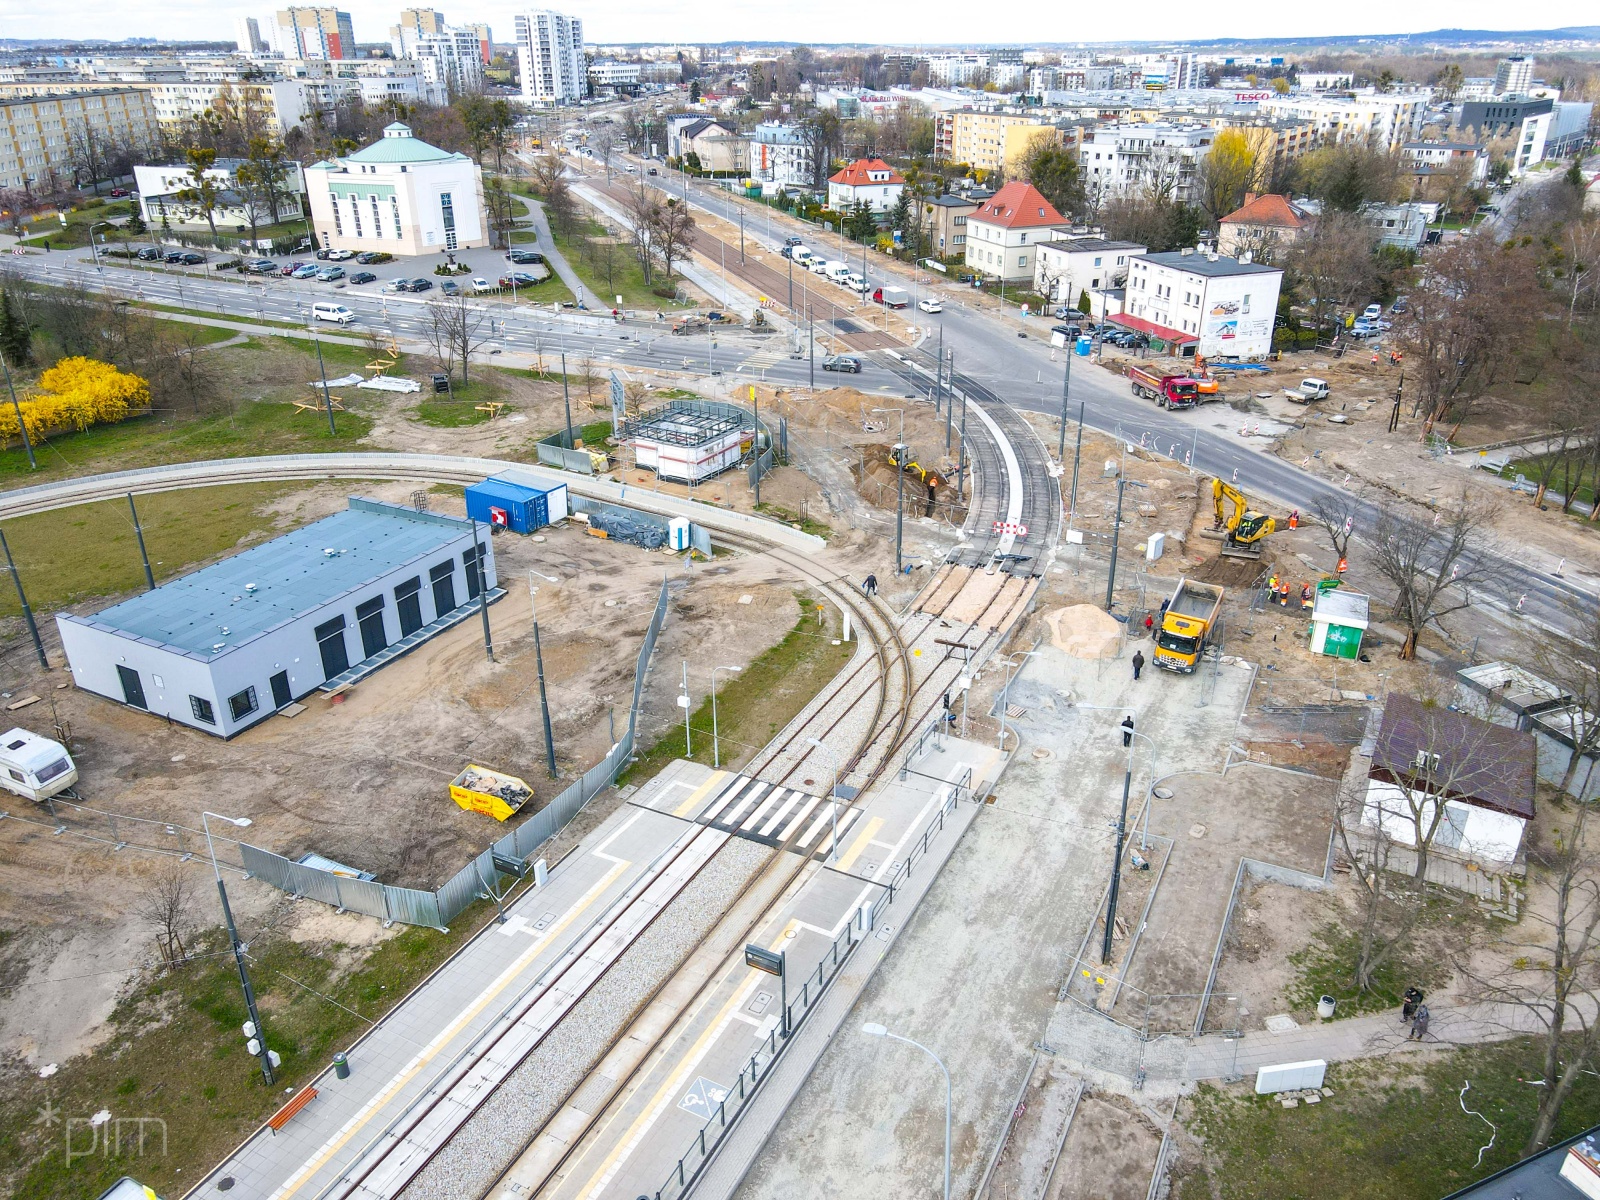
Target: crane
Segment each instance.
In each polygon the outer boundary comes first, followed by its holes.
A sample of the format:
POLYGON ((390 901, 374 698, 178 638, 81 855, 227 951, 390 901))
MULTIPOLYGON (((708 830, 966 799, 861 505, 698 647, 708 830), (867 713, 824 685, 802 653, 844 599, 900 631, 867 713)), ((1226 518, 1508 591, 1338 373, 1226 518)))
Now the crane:
POLYGON ((1250 509, 1247 498, 1235 487, 1218 477, 1213 480, 1212 489, 1215 513, 1214 530, 1224 531, 1223 556, 1239 558, 1259 558, 1262 551, 1261 542, 1277 528, 1272 516, 1250 509))

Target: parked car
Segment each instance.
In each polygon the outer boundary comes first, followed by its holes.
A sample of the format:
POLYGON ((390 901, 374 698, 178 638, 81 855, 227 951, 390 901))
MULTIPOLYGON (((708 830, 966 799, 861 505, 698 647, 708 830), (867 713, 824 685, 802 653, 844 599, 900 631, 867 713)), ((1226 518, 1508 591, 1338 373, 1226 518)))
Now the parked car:
POLYGON ((398 277, 385 284, 383 290, 397 293, 407 291, 411 281, 406 277, 398 277))
POLYGON ((1402 314, 1408 311, 1408 297, 1403 295, 1397 297, 1391 307, 1391 312, 1395 314, 1402 314))
POLYGON ((345 249, 333 249, 328 251, 326 256, 329 261, 340 262, 346 261, 355 257, 355 252, 345 249))
POLYGON ((350 276, 348 282, 353 285, 360 285, 374 282, 377 280, 377 276, 371 272, 361 271, 350 276))
POLYGON ((126 197, 130 194, 128 190, 118 187, 113 187, 109 193, 111 198, 121 198, 126 197))
POLYGON ((136 252, 136 258, 142 261, 159 261, 163 259, 164 255, 163 251, 155 247, 144 247, 136 252))
POLYGON ((512 272, 499 278, 499 286, 503 288, 521 288, 535 285, 539 281, 529 274, 524 272, 512 272))
POLYGON ((319 269, 315 276, 316 280, 322 282, 333 282, 343 278, 345 274, 344 268, 337 266, 330 266, 319 269))
POLYGON ((545 262, 545 256, 540 252, 522 249, 513 249, 505 256, 513 263, 519 265, 541 264, 545 262))
POLYGON ((1066 338, 1072 339, 1080 336, 1080 328, 1077 324, 1059 324, 1052 327, 1051 333, 1059 334, 1066 338))
POLYGON ((1376 327, 1363 319, 1357 319, 1348 330, 1349 337, 1360 339, 1374 336, 1377 332, 1376 327))
POLYGON ((784 246, 789 247, 793 247, 803 244, 803 239, 799 236, 792 235, 785 238, 784 246))
POLYGON ((328 260, 332 252, 325 248, 320 248, 315 251, 314 257, 320 260, 328 260))
POLYGON ((291 272, 291 278, 298 279, 309 279, 315 277, 323 269, 312 262, 298 266, 291 272))
POLYGON ((361 252, 355 256, 355 262, 362 264, 380 264, 392 261, 393 256, 387 252, 375 251, 361 252))
POLYGON ((942 312, 942 304, 939 300, 931 298, 926 298, 918 302, 918 308, 922 311, 928 313, 938 313, 942 312))
POLYGON ((431 279, 424 277, 418 277, 410 280, 407 290, 414 293, 420 293, 431 289, 434 285, 431 279))
POLYGON ((179 262, 185 265, 200 265, 207 261, 204 254, 192 251, 182 253, 179 257, 179 262))
POLYGON ((647 169, 647 175, 654 176, 658 175, 658 171, 655 167, 651 167, 647 169))
POLYGON ((455 297, 461 294, 461 289, 457 282, 453 280, 445 280, 440 285, 440 289, 443 295, 455 297))
POLYGON ((180 250, 166 250, 162 256, 162 261, 168 264, 177 264, 181 262, 183 257, 184 252, 180 250))
POLYGON ((1382 314, 1383 310, 1381 304, 1373 303, 1366 306, 1361 315, 1360 319, 1370 322, 1376 321, 1382 314))
POLYGON ((277 264, 269 259, 256 259, 246 262, 245 267, 246 271, 253 274, 264 275, 275 274, 278 269, 277 264))
POLYGON ((471 283, 474 290, 489 290, 491 285, 484 277, 473 277, 471 283))
POLYGON ((862 363, 860 359, 845 355, 833 355, 824 359, 822 366, 825 371, 860 374, 862 370, 862 363))

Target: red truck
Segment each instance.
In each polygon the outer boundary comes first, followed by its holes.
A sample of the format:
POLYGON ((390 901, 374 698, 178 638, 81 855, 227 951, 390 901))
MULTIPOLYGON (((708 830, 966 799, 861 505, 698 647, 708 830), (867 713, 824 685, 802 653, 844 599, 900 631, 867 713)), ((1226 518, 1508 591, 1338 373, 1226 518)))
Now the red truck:
POLYGON ((1147 371, 1136 366, 1130 366, 1127 370, 1133 393, 1138 396, 1155 400, 1160 407, 1176 410, 1191 409, 1198 403, 1198 385, 1196 380, 1184 374, 1160 374, 1147 371))

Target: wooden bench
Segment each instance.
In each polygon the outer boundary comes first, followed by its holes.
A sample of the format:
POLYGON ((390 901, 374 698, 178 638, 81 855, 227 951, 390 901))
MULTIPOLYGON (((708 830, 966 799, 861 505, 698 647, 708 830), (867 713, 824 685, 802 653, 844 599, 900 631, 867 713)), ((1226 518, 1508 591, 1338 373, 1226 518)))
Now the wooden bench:
POLYGON ((267 1121, 267 1125, 272 1129, 274 1135, 281 1129, 319 1094, 316 1088, 308 1085, 302 1088, 267 1121))

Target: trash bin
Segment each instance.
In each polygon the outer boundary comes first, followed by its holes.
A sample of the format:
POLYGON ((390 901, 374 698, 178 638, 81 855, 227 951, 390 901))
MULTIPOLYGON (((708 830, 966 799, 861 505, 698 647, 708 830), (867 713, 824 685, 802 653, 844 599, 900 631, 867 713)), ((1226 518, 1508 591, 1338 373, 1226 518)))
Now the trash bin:
POLYGON ((1327 1019, 1334 1017, 1336 1002, 1334 997, 1327 995, 1321 995, 1317 1007, 1318 1018, 1327 1019))
POLYGON ((441 373, 434 373, 432 376, 432 389, 435 394, 441 394, 449 391, 449 378, 447 374, 441 373))
POLYGON ((336 1078, 343 1080, 350 1077, 350 1069, 346 1055, 343 1051, 335 1054, 333 1062, 336 1078))

